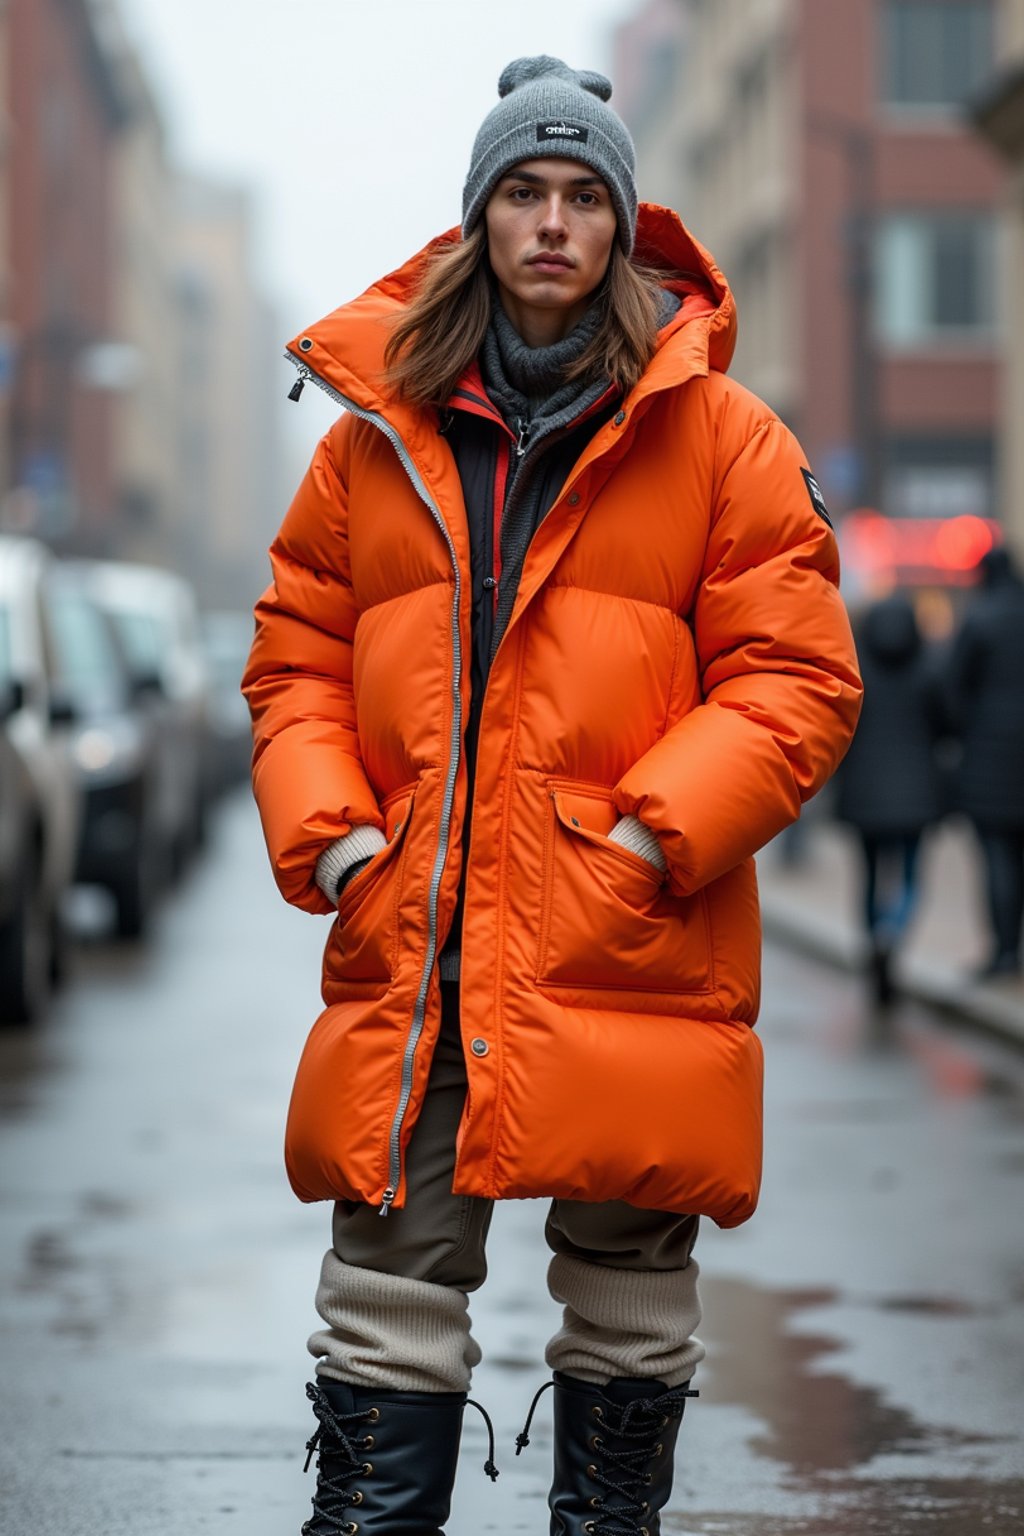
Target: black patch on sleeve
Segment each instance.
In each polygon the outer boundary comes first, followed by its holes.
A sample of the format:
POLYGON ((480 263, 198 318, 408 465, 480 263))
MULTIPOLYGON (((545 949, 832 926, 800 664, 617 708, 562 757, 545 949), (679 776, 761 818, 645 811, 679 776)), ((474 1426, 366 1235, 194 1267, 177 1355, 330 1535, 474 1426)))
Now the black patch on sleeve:
POLYGON ((815 513, 830 527, 834 529, 834 525, 828 511, 822 491, 818 483, 808 468, 800 468, 815 513))

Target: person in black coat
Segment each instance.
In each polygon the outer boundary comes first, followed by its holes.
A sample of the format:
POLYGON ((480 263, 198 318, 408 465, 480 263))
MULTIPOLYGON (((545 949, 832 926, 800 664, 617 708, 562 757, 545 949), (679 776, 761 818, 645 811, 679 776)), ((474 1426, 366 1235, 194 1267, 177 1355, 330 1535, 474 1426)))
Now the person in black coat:
POLYGON ((952 710, 962 746, 957 803, 974 824, 984 861, 992 949, 980 975, 1015 975, 1021 972, 1021 931, 1024 920, 1024 583, 1007 549, 990 550, 979 564, 979 587, 954 644, 949 671, 952 710))
POLYGON ((857 831, 863 856, 863 917, 868 936, 876 1000, 885 1003, 891 996, 891 957, 905 934, 917 900, 921 835, 943 815, 943 797, 935 746, 942 730, 942 705, 935 664, 922 638, 911 602, 899 593, 874 604, 864 615, 857 629, 857 644, 864 685, 864 703, 857 732, 837 776, 836 815, 857 831))

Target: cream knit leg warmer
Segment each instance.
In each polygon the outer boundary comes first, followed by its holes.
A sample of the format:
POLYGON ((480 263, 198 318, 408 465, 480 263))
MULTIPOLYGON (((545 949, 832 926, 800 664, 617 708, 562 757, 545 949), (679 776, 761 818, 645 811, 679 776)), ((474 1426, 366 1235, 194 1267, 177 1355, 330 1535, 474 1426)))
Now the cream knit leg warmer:
POLYGON ((480 1361, 480 1351, 470 1333, 467 1295, 454 1288, 344 1264, 331 1248, 324 1256, 315 1308, 327 1326, 311 1335, 307 1347, 318 1362, 317 1373, 355 1385, 402 1391, 466 1392, 472 1368, 480 1361))
POLYGON ((551 1297, 564 1304, 564 1325, 551 1339, 545 1355, 549 1367, 602 1386, 612 1377, 654 1378, 670 1388, 690 1379, 706 1351, 694 1334, 701 1315, 697 1291, 698 1265, 692 1258, 684 1268, 673 1270, 632 1270, 596 1264, 569 1255, 556 1253, 549 1268, 548 1281, 551 1297))

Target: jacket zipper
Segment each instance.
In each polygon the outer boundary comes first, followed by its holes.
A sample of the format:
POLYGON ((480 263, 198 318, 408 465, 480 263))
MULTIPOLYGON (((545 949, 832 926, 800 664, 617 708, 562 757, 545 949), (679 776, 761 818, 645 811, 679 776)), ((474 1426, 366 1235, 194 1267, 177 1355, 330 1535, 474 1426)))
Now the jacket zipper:
POLYGON ((360 407, 286 350, 285 355, 299 372, 288 398, 297 400, 306 381, 312 382, 351 414, 374 425, 391 443, 416 492, 431 513, 447 544, 455 578, 451 616, 453 648, 453 714, 449 748, 449 765, 444 791, 438 844, 428 894, 428 944, 403 1060, 399 1100, 390 1130, 388 1183, 383 1192, 379 1215, 387 1217, 401 1181, 401 1134, 411 1092, 415 1054, 425 1019, 426 998, 437 949, 437 901, 443 869, 447 857, 461 738, 461 640, 459 630, 461 575, 454 545, 441 513, 427 489, 398 432, 383 416, 360 407))

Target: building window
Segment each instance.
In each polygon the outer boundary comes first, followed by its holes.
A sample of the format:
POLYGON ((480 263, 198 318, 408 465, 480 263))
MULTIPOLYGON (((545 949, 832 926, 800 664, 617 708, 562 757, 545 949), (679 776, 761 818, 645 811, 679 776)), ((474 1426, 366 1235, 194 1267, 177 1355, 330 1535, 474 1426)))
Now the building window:
POLYGON ((879 220, 875 256, 876 327, 880 340, 893 348, 912 347, 962 339, 984 339, 994 331, 995 232, 992 214, 972 210, 890 214, 879 220))
POLYGON ((914 108, 957 108, 980 86, 993 70, 993 21, 991 0, 886 0, 883 15, 882 40, 882 84, 884 101, 890 105, 914 108))
POLYGON ((946 518, 965 515, 993 517, 995 509, 995 454, 992 439, 960 439, 945 435, 937 438, 891 438, 884 444, 883 503, 889 515, 908 518, 946 518))
POLYGON ((645 52, 640 77, 643 81, 642 98, 638 100, 631 117, 630 127, 638 138, 648 129, 657 125, 670 111, 680 69, 681 55, 678 43, 669 37, 659 37, 645 52))

